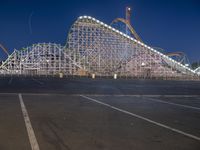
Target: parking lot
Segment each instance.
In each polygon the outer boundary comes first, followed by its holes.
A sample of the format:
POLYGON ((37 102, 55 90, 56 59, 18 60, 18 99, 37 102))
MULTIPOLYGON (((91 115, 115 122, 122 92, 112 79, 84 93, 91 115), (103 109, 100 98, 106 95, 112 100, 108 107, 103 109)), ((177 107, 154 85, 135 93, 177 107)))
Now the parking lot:
POLYGON ((28 79, 8 78, 2 78, 0 88, 0 150, 144 150, 148 149, 159 150, 200 150, 200 82, 188 81, 159 81, 137 80, 128 80, 98 79, 94 80, 88 79, 59 79, 53 80, 29 78, 28 79))

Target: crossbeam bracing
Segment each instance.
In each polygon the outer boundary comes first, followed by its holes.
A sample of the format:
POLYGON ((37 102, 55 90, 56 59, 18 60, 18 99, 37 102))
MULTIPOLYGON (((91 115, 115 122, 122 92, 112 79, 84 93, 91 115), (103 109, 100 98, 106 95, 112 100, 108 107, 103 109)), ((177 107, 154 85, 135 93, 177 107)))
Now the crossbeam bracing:
POLYGON ((80 16, 71 27, 67 38, 67 42, 65 46, 62 46, 58 44, 50 43, 39 43, 20 50, 14 50, 12 54, 8 58, 0 67, 0 74, 33 75, 48 75, 53 76, 61 73, 67 76, 72 75, 87 76, 91 74, 95 74, 98 76, 112 76, 115 74, 122 77, 151 78, 163 78, 168 79, 172 78, 183 79, 196 79, 198 75, 195 71, 174 60, 166 55, 133 38, 90 16, 80 16))
POLYGON ((67 43, 69 47, 73 54, 74 58, 81 60, 82 66, 87 69, 96 74, 101 76, 112 75, 115 73, 124 76, 131 76, 140 77, 144 76, 153 77, 170 77, 191 76, 195 76, 195 72, 186 66, 185 66, 162 53, 131 37, 94 18, 87 16, 81 16, 75 23, 71 28, 67 43))

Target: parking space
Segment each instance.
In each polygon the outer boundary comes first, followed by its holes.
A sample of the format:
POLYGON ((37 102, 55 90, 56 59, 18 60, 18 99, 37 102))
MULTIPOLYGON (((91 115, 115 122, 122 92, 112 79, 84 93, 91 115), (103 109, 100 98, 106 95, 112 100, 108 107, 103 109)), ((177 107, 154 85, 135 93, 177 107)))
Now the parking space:
MULTIPOLYGON (((128 149, 144 150, 149 148, 156 150, 164 149, 177 150, 198 150, 200 147, 200 127, 200 111, 175 106, 150 100, 148 97, 117 95, 107 96, 101 95, 95 96, 89 95, 81 95, 47 94, 38 94, 24 93, 22 95, 23 101, 26 107, 30 121, 34 131, 40 150, 81 150, 100 150, 104 149, 115 150, 128 149)), ((27 133, 18 95, 12 95, 0 94, 0 101, 2 109, 0 110, 1 116, 1 120, 0 130, 2 134, 0 148, 8 150, 7 149, 25 150, 30 149, 30 138, 27 133)), ((193 99, 192 95, 188 100, 193 99)))
POLYGON ((159 150, 200 150, 200 82, 187 81, 167 81, 129 80, 121 79, 117 80, 107 79, 98 79, 94 80, 90 79, 68 78, 69 79, 41 78, 17 78, 13 77, 9 78, 0 78, 0 150, 82 150, 144 150, 148 149, 159 150))
POLYGON ((180 96, 174 95, 165 95, 163 96, 146 96, 148 97, 155 100, 158 100, 170 103, 172 103, 180 105, 184 105, 194 107, 200 108, 200 96, 194 95, 195 96, 185 95, 180 96))
POLYGON ((24 123, 24 120, 22 114, 18 97, 18 95, 14 94, 0 94, 0 149, 3 150, 31 150, 27 133, 24 123))
MULTIPOLYGON (((177 106, 172 104, 164 103, 154 99, 142 96, 92 96, 92 98, 99 101, 107 104, 114 107, 130 112, 141 116, 149 119, 176 129, 179 129, 187 132, 192 133, 195 135, 200 136, 200 110, 184 107, 179 105, 177 106)), ((194 107, 197 108, 199 107, 194 107)))

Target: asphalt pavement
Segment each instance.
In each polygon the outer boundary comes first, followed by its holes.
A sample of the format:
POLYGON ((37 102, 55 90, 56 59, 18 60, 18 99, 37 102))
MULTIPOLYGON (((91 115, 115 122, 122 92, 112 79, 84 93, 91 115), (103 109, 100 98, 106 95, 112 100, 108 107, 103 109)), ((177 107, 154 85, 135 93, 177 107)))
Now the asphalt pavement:
POLYGON ((173 81, 159 80, 107 79, 71 78, 64 79, 52 78, 38 78, 28 77, 24 78, 8 77, 0 78, 0 150, 145 150, 149 149, 158 150, 200 150, 200 82, 192 81, 173 81))

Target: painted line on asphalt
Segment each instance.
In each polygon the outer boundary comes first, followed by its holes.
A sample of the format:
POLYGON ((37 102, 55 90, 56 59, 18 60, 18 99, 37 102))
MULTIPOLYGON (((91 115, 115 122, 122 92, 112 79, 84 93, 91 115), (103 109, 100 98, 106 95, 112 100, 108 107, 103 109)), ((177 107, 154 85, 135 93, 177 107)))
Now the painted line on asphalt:
POLYGON ((20 102, 21 108, 23 115, 27 131, 30 143, 32 150, 40 150, 35 134, 33 129, 31 123, 26 107, 23 101, 22 94, 18 94, 20 102))
MULTIPOLYGON (((154 97, 152 98, 157 97, 155 98, 160 97, 167 97, 172 98, 170 97, 181 98, 181 97, 188 98, 195 98, 193 97, 199 98, 200 96, 200 95, 156 95, 142 94, 85 94, 83 93, 85 96, 94 96, 98 97, 105 96, 106 98, 106 96, 110 97, 108 96, 122 97, 126 97, 131 96, 140 97, 144 96, 149 97, 154 97)), ((77 95, 79 95, 77 94, 72 94, 76 96, 77 95)), ((80 96, 81 94, 81 93, 79 94, 80 96)))
POLYGON ((146 101, 147 98, 148 100, 152 101, 166 104, 170 105, 179 106, 177 107, 182 107, 190 109, 200 110, 200 108, 198 107, 191 106, 187 105, 179 104, 171 102, 169 102, 157 99, 148 97, 143 97, 146 101), (145 98, 146 98, 146 99, 145 99, 145 98))
POLYGON ((44 83, 34 78, 32 78, 32 80, 41 85, 44 85, 44 83))
POLYGON ((164 128, 172 131, 185 136, 196 140, 200 141, 200 137, 198 137, 196 136, 182 131, 171 127, 158 122, 152 120, 142 116, 135 114, 125 110, 119 108, 106 103, 100 101, 93 98, 88 97, 83 95, 79 95, 82 97, 89 100, 105 106, 118 111, 129 115, 135 117, 139 119, 141 119, 150 123, 164 128))

